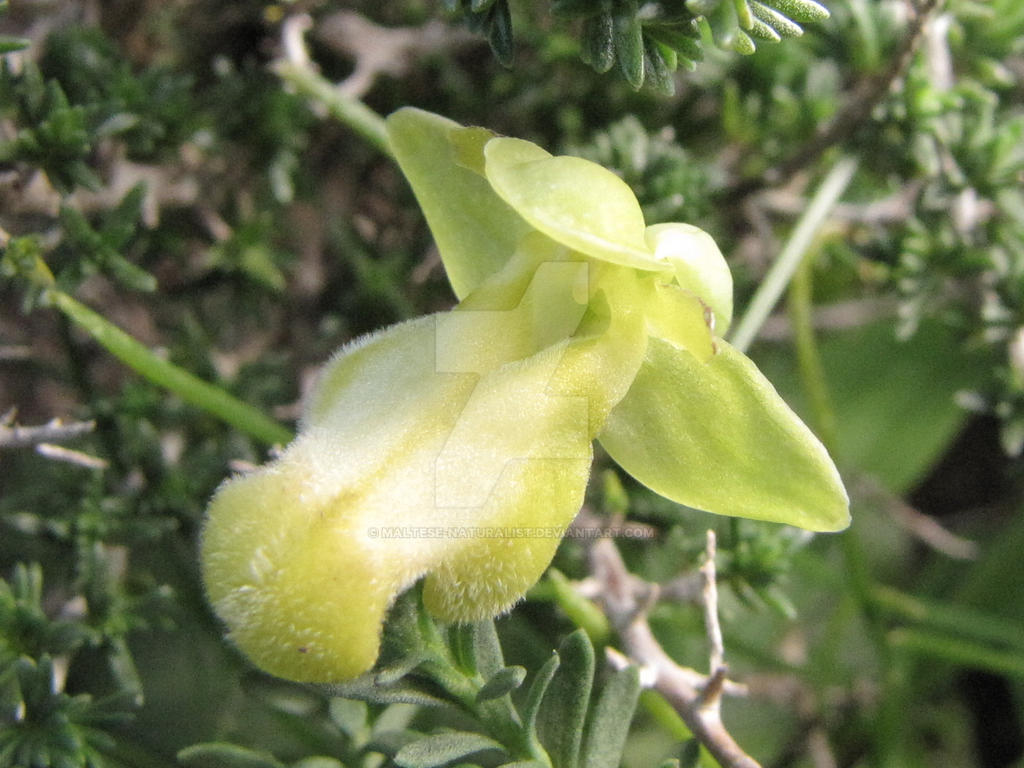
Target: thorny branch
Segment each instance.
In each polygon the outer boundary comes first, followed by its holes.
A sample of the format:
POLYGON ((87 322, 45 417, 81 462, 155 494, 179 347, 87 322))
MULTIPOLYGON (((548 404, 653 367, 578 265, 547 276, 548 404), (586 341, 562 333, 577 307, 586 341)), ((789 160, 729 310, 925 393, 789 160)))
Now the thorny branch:
POLYGON ((703 594, 708 635, 711 647, 710 660, 711 674, 707 676, 678 664, 668 656, 654 636, 645 616, 657 593, 657 586, 642 582, 629 573, 614 543, 608 537, 595 542, 590 551, 592 577, 602 586, 601 597, 606 614, 620 636, 623 648, 632 661, 651 674, 651 686, 665 697, 686 723, 694 735, 724 768, 760 768, 759 764, 738 745, 726 729, 720 717, 721 693, 743 691, 742 686, 727 682, 717 612, 717 589, 714 563, 715 543, 713 532, 708 532, 707 560, 701 570, 704 582, 703 594))

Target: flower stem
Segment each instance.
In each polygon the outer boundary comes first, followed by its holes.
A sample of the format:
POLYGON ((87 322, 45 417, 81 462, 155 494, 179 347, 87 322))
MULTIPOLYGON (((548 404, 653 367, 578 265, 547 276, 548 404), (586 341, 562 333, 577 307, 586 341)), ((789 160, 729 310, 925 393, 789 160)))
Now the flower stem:
POLYGON ((835 164, 819 187, 806 210, 799 220, 792 234, 755 293, 744 315, 735 327, 729 342, 740 351, 746 351, 785 290, 817 234, 850 182, 858 164, 856 159, 844 157, 835 164))
POLYGON ((51 289, 47 295, 55 306, 108 351, 149 381, 171 391, 189 403, 203 409, 234 427, 267 444, 285 444, 293 438, 290 431, 255 408, 233 397, 220 388, 203 381, 155 354, 145 346, 97 313, 62 291, 51 289))
POLYGON ((274 68, 277 74, 286 82, 293 86, 298 93, 309 98, 322 105, 332 117, 347 125, 386 155, 391 156, 392 152, 387 135, 383 118, 358 99, 344 94, 333 84, 310 67, 288 61, 278 61, 274 68))

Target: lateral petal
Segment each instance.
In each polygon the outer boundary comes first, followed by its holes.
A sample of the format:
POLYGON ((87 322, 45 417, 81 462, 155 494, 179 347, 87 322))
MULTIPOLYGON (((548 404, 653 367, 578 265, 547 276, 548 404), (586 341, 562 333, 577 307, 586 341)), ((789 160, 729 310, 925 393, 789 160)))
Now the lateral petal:
POLYGON ((662 340, 650 339, 646 359, 628 394, 611 413, 598 439, 613 459, 635 478, 658 493, 684 505, 720 514, 779 522, 819 531, 839 531, 849 524, 848 498, 835 466, 822 444, 790 409, 750 360, 721 340, 718 353, 706 363, 662 340))

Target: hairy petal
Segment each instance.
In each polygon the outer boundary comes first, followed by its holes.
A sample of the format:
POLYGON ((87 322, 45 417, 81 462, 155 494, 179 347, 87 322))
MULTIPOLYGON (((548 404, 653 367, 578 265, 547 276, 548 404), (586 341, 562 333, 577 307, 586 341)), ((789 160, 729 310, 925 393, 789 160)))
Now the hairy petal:
POLYGON ((224 484, 212 502, 203 536, 203 566, 210 599, 237 645, 265 670, 297 681, 344 680, 368 670, 376 659, 383 616, 397 594, 425 575, 426 605, 442 618, 468 620, 492 616, 509 608, 538 579, 582 502, 592 457, 591 441, 609 409, 625 394, 642 358, 642 318, 614 322, 587 308, 589 263, 563 261, 543 263, 513 309, 463 309, 396 325, 345 350, 328 365, 312 400, 300 436, 275 463, 224 484))

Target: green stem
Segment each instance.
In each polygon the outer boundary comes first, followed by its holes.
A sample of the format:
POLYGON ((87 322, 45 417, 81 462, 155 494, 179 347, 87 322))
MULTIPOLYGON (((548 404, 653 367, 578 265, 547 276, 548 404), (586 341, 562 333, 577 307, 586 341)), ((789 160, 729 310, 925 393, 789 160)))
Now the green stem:
POLYGON ((977 642, 1018 650, 1018 659, 1024 651, 1024 625, 968 607, 927 600, 901 592, 893 588, 879 586, 872 592, 872 600, 885 613, 903 620, 914 622, 920 628, 952 633, 977 642))
POLYGON ((914 629, 903 628, 891 631, 888 638, 895 647, 920 655, 944 660, 957 666, 979 668, 998 674, 1024 678, 1024 656, 1017 652, 1000 650, 968 641, 961 638, 945 637, 914 629))
POLYGON ((295 88, 298 93, 324 106, 331 116, 350 127, 386 155, 391 156, 392 152, 386 131, 384 119, 358 99, 345 95, 333 84, 309 67, 286 61, 278 61, 275 65, 275 71, 283 80, 295 88))
POLYGON ((744 315, 734 329, 729 343, 739 350, 744 352, 752 342, 784 291, 820 229, 850 182, 857 166, 857 160, 845 156, 835 164, 819 187, 805 212, 799 220, 791 236, 755 293, 744 315))
POLYGON ((787 308, 793 331, 798 367, 803 388, 810 402, 811 420, 817 434, 831 452, 837 444, 836 420, 828 392, 828 387, 816 342, 813 324, 813 269, 816 251, 809 251, 802 260, 792 280, 788 296, 787 308))
POLYGON ((220 388, 203 381, 155 354, 145 346, 100 315, 67 294, 57 290, 50 290, 48 294, 54 305, 67 317, 86 332, 108 351, 149 381, 171 391, 187 402, 200 408, 266 444, 286 444, 292 439, 292 433, 257 409, 233 397, 220 388))
MULTIPOLYGON (((879 765, 888 765, 894 758, 899 737, 901 703, 906 687, 896 667, 883 619, 874 598, 875 589, 866 554, 856 528, 852 526, 839 537, 843 551, 847 585, 873 645, 881 668, 883 683, 874 733, 879 752, 879 765)), ((802 250, 794 271, 788 299, 789 316, 793 329, 801 383, 811 403, 811 424, 830 453, 835 453, 837 440, 836 419, 828 393, 828 388, 817 347, 812 320, 812 288, 814 252, 810 250, 809 240, 802 250)), ((851 162, 845 174, 844 188, 856 166, 851 162)), ((831 198, 834 204, 841 189, 831 198)))

